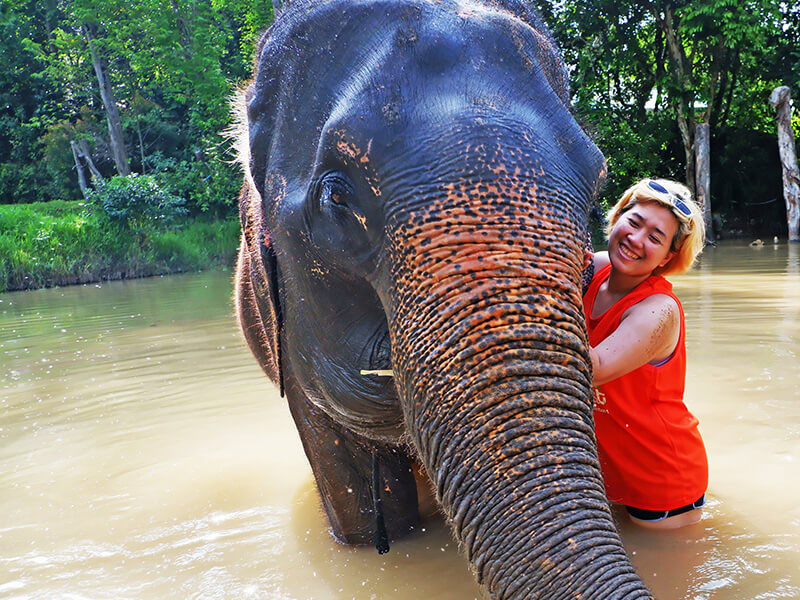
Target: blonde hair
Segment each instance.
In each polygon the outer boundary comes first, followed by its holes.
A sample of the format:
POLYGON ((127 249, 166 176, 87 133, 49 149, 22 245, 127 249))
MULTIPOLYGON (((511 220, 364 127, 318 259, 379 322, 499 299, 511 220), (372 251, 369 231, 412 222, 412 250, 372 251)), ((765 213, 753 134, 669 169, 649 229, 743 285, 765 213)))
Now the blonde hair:
POLYGON ((670 250, 676 254, 664 265, 653 270, 653 275, 663 275, 682 274, 690 268, 705 246, 705 225, 701 211, 693 199, 688 188, 682 184, 671 180, 650 178, 641 180, 626 190, 607 215, 606 235, 609 236, 620 217, 638 203, 651 202, 664 206, 672 211, 678 223, 678 229, 672 241, 670 250), (648 185, 651 181, 664 187, 670 193, 666 196, 677 195, 690 210, 691 216, 687 218, 676 209, 670 198, 655 191, 648 185))

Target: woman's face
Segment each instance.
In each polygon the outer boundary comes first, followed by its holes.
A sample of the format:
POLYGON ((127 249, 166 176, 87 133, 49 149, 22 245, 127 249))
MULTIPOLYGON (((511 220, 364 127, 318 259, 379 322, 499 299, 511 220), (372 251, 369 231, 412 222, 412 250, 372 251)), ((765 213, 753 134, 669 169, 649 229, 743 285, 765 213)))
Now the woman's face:
POLYGON ((678 220, 669 208, 654 202, 639 202, 619 217, 610 234, 608 251, 612 267, 619 272, 631 276, 649 275, 655 269, 667 263, 674 254, 671 250, 672 241, 678 229, 678 220))

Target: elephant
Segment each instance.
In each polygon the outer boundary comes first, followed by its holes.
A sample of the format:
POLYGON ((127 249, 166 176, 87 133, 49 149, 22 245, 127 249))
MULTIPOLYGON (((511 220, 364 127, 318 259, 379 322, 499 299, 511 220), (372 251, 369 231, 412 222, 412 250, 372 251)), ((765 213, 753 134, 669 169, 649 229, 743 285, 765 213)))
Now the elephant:
POLYGON ((260 365, 286 397, 335 537, 348 544, 376 543, 380 551, 419 528, 417 485, 429 477, 435 496, 476 577, 494 598, 638 599, 651 597, 627 558, 605 497, 593 431, 590 366, 580 289, 589 210, 605 177, 605 159, 571 114, 567 72, 560 54, 539 14, 522 0, 297 0, 285 4, 257 45, 253 80, 240 94, 238 149, 244 176, 238 207, 242 228, 235 283, 237 314, 246 341, 260 365))

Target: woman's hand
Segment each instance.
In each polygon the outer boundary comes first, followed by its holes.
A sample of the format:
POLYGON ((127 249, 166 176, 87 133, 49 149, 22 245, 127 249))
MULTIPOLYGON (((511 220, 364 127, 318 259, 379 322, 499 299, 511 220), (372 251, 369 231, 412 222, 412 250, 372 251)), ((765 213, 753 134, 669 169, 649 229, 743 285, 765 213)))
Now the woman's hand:
POLYGON ((593 374, 596 374, 600 369, 600 359, 597 352, 595 348, 590 347, 589 352, 593 374))

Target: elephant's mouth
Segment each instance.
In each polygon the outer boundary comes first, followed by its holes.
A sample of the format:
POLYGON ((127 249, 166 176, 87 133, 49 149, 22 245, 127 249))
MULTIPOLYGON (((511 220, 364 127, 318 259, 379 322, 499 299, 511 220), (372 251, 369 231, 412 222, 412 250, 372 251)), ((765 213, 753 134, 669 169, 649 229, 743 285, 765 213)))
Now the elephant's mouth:
POLYGON ((371 421, 364 433, 368 436, 382 442, 397 443, 404 434, 403 418, 394 378, 391 343, 387 321, 384 316, 376 325, 373 332, 365 342, 364 348, 356 362, 356 371, 360 379, 359 387, 369 391, 363 395, 369 399, 362 417, 371 421), (375 405, 381 407, 382 419, 376 419, 375 405), (387 418, 387 411, 391 413, 391 417, 387 418))

